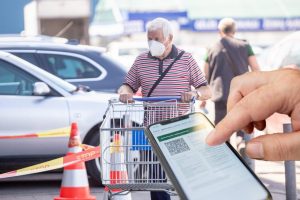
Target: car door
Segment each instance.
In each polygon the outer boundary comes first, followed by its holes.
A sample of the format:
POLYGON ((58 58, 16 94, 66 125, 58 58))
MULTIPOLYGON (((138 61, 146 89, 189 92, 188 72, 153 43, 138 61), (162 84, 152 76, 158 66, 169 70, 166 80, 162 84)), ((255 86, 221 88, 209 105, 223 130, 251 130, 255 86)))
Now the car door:
MULTIPOLYGON (((41 80, 28 72, 3 59, 0 59, 0 136, 9 136, 36 133, 39 133, 43 131, 51 130, 68 126, 70 123, 68 106, 65 98, 51 88, 51 93, 46 96, 33 96, 33 83, 41 80)), ((61 154, 66 151, 68 138, 22 138, 20 139, 0 139, 0 156, 22 156, 45 155, 52 155, 61 154)))

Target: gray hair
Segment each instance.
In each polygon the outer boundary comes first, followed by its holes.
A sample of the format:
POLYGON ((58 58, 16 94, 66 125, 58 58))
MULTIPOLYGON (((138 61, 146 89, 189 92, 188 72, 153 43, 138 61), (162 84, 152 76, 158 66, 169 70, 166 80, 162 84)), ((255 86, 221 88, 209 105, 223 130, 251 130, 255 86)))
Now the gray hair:
POLYGON ((163 18, 157 18, 147 23, 146 27, 147 31, 147 33, 150 31, 155 31, 160 29, 164 32, 163 33, 164 38, 166 38, 170 35, 173 35, 173 33, 172 29, 171 24, 167 19, 163 18))
POLYGON ((224 34, 235 33, 236 31, 236 21, 235 23, 234 19, 230 18, 224 18, 219 22, 218 27, 219 31, 223 32, 224 34))

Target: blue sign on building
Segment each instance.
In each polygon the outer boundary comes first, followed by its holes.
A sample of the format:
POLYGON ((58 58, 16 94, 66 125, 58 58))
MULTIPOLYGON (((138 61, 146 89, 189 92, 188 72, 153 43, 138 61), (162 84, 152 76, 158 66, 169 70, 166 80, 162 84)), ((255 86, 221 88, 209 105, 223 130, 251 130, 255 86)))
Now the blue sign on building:
POLYGON ((177 20, 181 18, 188 18, 187 11, 170 11, 166 12, 128 12, 128 20, 141 20, 145 22, 149 21, 155 18, 160 17, 165 18, 169 20, 177 20))
MULTIPOLYGON (((216 18, 216 19, 211 18, 203 19, 190 20, 186 11, 180 12, 131 12, 127 13, 127 19, 125 23, 125 29, 127 33, 132 33, 141 32, 145 31, 145 26, 147 22, 157 17, 163 17, 167 19, 172 21, 176 21, 181 30, 187 30, 199 32, 214 32, 218 31, 217 25, 221 19, 216 18)), ((283 31, 300 30, 300 17, 294 17, 292 18, 235 18, 237 25, 239 31, 283 31)))
MULTIPOLYGON (((245 18, 235 19, 237 23, 238 30, 241 31, 283 31, 300 30, 300 17, 296 17, 294 18, 245 18)), ((199 19, 197 20, 193 20, 189 22, 185 29, 202 32, 211 31, 218 31, 217 26, 220 19, 199 19)))

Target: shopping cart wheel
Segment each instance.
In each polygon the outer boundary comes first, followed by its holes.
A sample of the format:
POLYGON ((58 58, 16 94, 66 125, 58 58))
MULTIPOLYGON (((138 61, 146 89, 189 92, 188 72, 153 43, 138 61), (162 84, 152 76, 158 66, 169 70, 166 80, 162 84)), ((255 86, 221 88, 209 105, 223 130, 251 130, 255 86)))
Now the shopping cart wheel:
POLYGON ((112 197, 111 199, 108 191, 104 191, 103 196, 103 200, 112 200, 112 197))
MULTIPOLYGON (((102 186, 101 177, 100 158, 99 158, 86 162, 86 166, 88 175, 91 177, 92 183, 98 186, 102 186)), ((99 129, 99 127, 95 127, 97 128, 92 129, 85 139, 84 139, 83 143, 93 146, 98 146, 100 142, 99 129)))

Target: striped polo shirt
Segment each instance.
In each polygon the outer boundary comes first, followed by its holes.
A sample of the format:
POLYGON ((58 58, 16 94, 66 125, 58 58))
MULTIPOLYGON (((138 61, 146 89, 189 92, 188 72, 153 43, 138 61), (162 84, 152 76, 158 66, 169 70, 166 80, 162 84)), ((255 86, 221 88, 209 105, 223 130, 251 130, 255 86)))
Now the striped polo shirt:
MULTIPOLYGON (((176 61, 173 65, 170 70, 153 91, 151 95, 152 97, 161 96, 181 96, 181 93, 191 91, 191 86, 198 88, 202 86, 206 86, 207 82, 204 76, 196 62, 190 53, 185 52, 180 59, 176 61)), ((149 92, 153 85, 163 72, 174 60, 182 50, 179 49, 173 45, 170 53, 167 57, 162 60, 152 56, 149 51, 140 54, 136 59, 134 63, 129 71, 126 76, 124 84, 128 85, 135 93, 141 86, 143 96, 147 96, 149 92)))

